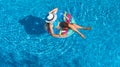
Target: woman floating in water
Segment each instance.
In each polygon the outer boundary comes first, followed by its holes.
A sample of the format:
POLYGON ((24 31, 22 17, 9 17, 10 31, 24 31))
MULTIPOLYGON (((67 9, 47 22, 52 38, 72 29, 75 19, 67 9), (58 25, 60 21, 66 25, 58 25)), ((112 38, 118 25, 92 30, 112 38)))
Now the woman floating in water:
MULTIPOLYGON (((85 39, 85 37, 82 33, 78 31, 78 29, 89 30, 91 30, 91 27, 83 27, 78 25, 74 23, 69 23, 70 21, 71 16, 69 13, 68 16, 66 19, 67 20, 63 22, 59 22, 57 26, 57 29, 67 30, 70 29, 77 33, 84 39, 85 39)), ((57 38, 62 37, 63 38, 67 36, 66 32, 65 34, 55 34, 53 28, 53 24, 57 18, 57 14, 56 14, 58 10, 58 8, 56 8, 51 11, 49 13, 46 19, 46 25, 47 29, 52 36, 55 37, 59 37, 57 38)))

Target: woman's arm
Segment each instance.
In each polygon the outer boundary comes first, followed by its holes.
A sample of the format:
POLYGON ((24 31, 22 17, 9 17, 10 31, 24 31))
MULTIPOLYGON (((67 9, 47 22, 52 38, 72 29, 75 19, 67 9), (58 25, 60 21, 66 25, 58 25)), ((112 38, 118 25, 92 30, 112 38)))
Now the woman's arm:
POLYGON ((54 34, 53 28, 52 24, 49 25, 50 29, 50 34, 54 37, 58 37, 56 38, 62 37, 63 38, 67 36, 65 35, 54 34))
POLYGON ((49 12, 49 14, 54 13, 52 14, 57 13, 58 9, 59 8, 57 8, 53 9, 53 10, 49 12))
POLYGON ((58 37, 57 38, 61 37, 62 38, 66 37, 66 35, 62 35, 56 34, 50 34, 54 37, 58 37))

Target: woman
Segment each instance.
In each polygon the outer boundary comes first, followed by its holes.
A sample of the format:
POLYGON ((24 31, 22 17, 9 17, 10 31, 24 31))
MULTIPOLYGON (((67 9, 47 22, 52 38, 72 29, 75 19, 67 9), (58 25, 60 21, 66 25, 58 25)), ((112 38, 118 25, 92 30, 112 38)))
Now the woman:
MULTIPOLYGON (((54 37, 65 37, 68 35, 64 34, 60 35, 61 34, 54 34, 53 28, 53 24, 55 21, 57 17, 56 12, 57 14, 58 8, 56 8, 51 11, 49 13, 47 17, 46 24, 47 22, 46 26, 50 34, 54 37)), ((85 38, 85 36, 81 33, 78 31, 78 29, 91 30, 91 27, 83 27, 76 24, 64 22, 59 22, 57 28, 58 29, 66 30, 71 29, 76 32, 83 38, 85 38)))

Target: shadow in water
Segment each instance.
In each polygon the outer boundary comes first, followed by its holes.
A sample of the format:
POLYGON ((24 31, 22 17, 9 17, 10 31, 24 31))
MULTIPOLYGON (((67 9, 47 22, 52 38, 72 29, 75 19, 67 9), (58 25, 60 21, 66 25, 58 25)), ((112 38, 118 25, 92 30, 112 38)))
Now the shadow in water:
POLYGON ((28 16, 27 16, 24 18, 20 20, 19 21, 20 24, 24 26, 25 30, 27 33, 28 34, 30 34, 33 35, 31 34, 38 35, 42 34, 46 32, 45 27, 45 23, 44 19, 30 15, 28 16))

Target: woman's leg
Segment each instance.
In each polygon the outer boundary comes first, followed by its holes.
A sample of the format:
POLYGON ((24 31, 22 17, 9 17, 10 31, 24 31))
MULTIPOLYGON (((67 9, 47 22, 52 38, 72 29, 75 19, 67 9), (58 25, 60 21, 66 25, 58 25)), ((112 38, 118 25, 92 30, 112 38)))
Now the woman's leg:
POLYGON ((76 32, 84 39, 85 39, 85 37, 82 33, 77 30, 77 28, 72 25, 69 25, 69 26, 72 30, 76 32))
POLYGON ((87 30, 91 30, 91 27, 83 27, 76 24, 72 24, 78 29, 82 29, 87 30))

